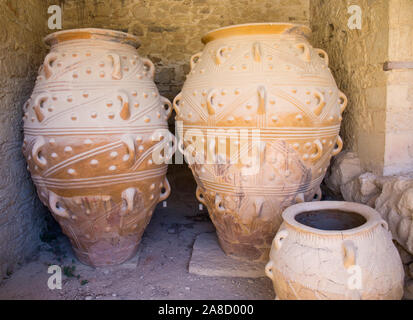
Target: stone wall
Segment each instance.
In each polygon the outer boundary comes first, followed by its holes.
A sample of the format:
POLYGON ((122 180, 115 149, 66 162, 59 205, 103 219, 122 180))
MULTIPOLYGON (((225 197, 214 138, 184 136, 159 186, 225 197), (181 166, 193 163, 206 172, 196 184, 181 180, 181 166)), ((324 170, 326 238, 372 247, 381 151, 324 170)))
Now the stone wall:
POLYGON ((340 89, 347 95, 349 102, 347 109, 344 113, 341 134, 344 140, 345 148, 357 152, 363 167, 378 173, 382 172, 384 164, 387 78, 383 68, 384 62, 388 59, 389 27, 388 17, 389 7, 389 0, 350 0, 338 1, 312 0, 310 4, 311 20, 311 27, 313 31, 313 45, 326 50, 330 58, 330 67, 340 89), (362 25, 361 30, 356 29, 352 30, 347 25, 350 15, 347 8, 354 4, 359 5, 362 11, 362 25))
POLYGON ((21 152, 22 140, 22 106, 31 93, 38 68, 45 54, 44 48, 41 41, 46 32, 46 21, 47 8, 42 0, 26 0, 22 1, 2 0, 0 4, 0 20, 2 24, 0 34, 0 178, 0 281, 5 277, 11 274, 16 265, 32 254, 39 244, 44 218, 44 208, 39 201, 26 168, 26 163, 21 152))
POLYGON ((312 0, 310 4, 311 24, 313 31, 313 43, 318 47, 325 49, 330 57, 330 66, 339 87, 349 98, 349 104, 343 117, 342 133, 346 149, 357 153, 363 170, 386 176, 407 173, 413 171, 413 105, 413 69, 383 70, 386 62, 413 62, 413 0, 356 0, 336 1, 312 0), (354 4, 360 6, 362 13, 362 29, 351 30, 347 24, 350 17, 347 9, 354 4))
MULTIPOLYGON (((413 172, 413 69, 403 69, 386 70, 387 78, 387 101, 385 135, 384 175, 403 174, 407 172, 413 172)), ((409 0, 390 0, 389 23, 389 43, 388 60, 398 62, 413 62, 413 1, 409 0)))
POLYGON ((140 38, 142 44, 139 53, 150 58, 156 65, 156 82, 161 94, 171 99, 179 92, 189 70, 189 58, 202 49, 201 37, 209 30, 233 24, 256 22, 289 22, 309 25, 309 0, 151 0, 104 0, 49 0, 50 4, 61 4, 63 11, 63 29, 89 27, 106 28, 128 32, 134 34, 140 38))

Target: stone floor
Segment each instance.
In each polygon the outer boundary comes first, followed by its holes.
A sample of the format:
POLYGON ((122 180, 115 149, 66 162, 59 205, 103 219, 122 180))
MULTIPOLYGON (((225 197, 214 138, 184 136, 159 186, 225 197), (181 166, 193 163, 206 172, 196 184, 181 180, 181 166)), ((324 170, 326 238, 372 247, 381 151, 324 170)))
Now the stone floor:
POLYGON ((66 237, 59 235, 57 239, 42 243, 38 255, 30 262, 22 266, 0 284, 0 299, 75 299, 79 300, 130 299, 217 299, 274 299, 272 284, 268 278, 243 278, 202 276, 189 273, 188 269, 194 242, 198 235, 207 232, 213 232, 214 228, 205 209, 201 210, 195 196, 195 185, 189 170, 183 170, 177 166, 170 166, 169 174, 172 192, 165 209, 161 202, 154 213, 152 220, 144 234, 138 255, 133 259, 120 266, 94 269, 81 264, 76 260, 66 237), (47 273, 49 265, 60 265, 63 271, 62 289, 50 290, 47 285, 48 278, 52 275, 47 273))

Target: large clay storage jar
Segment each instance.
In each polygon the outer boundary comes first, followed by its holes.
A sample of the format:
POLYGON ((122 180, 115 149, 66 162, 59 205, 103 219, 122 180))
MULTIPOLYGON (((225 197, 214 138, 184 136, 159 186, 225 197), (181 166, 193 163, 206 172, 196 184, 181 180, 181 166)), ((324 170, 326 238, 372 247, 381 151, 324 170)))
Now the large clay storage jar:
POLYGON ((282 215, 284 221, 274 239, 270 255, 270 260, 266 267, 266 275, 272 279, 277 299, 286 300, 303 299, 307 300, 388 299, 401 299, 403 295, 404 273, 403 267, 399 254, 392 241, 392 237, 387 224, 373 208, 356 203, 332 201, 323 201, 297 204, 286 209, 282 215))
POLYGON ((167 121, 172 109, 170 102, 160 95, 153 81, 154 65, 147 59, 142 58, 137 54, 138 40, 134 36, 117 31, 97 29, 77 29, 57 32, 46 37, 45 42, 52 47, 40 69, 34 90, 24 107, 24 142, 23 151, 28 163, 28 167, 42 202, 47 205, 65 233, 70 239, 75 252, 80 261, 91 266, 102 266, 122 263, 135 254, 142 235, 158 202, 166 199, 171 191, 166 177, 167 162, 153 161, 152 152, 160 148, 160 144, 168 144, 162 154, 167 158, 173 151, 168 141, 172 139, 167 130, 167 121))
POLYGON ((281 216, 282 210, 293 204, 321 197, 320 185, 332 156, 338 154, 343 146, 339 135, 341 116, 347 102, 346 97, 339 91, 328 67, 328 56, 323 50, 313 48, 308 41, 311 30, 305 26, 290 24, 264 23, 229 26, 209 32, 201 39, 206 45, 203 51, 194 55, 190 61, 191 69, 181 93, 174 99, 174 107, 177 113, 178 131, 183 138, 181 148, 187 159, 193 157, 188 162, 198 184, 197 195, 199 201, 206 205, 217 232, 220 244, 227 254, 250 260, 267 260, 271 242, 282 221, 281 216), (210 138, 215 133, 217 138, 210 138))

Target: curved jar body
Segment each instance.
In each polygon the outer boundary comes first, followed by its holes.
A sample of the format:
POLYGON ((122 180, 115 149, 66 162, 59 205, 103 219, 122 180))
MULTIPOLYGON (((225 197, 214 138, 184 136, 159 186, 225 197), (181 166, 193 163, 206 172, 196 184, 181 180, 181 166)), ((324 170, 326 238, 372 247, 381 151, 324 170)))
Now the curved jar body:
POLYGON ((282 215, 284 220, 273 242, 269 261, 266 267, 266 275, 272 279, 277 299, 286 300, 303 299, 307 300, 392 299, 401 299, 403 295, 404 273, 403 266, 399 255, 392 241, 392 237, 387 224, 374 209, 364 205, 348 202, 323 201, 298 204, 287 208, 282 215))
POLYGON ((166 177, 167 165, 153 160, 152 153, 163 146, 170 157, 173 152, 167 140, 173 139, 167 128, 167 120, 171 111, 171 103, 165 98, 160 96, 153 81, 154 67, 151 62, 138 56, 136 49, 138 43, 136 38, 125 33, 99 29, 78 29, 59 32, 50 35, 44 40, 52 47, 40 70, 33 93, 24 107, 24 140, 23 151, 28 163, 28 167, 41 199, 62 227, 63 231, 70 239, 76 254, 81 261, 92 266, 98 266, 122 263, 135 254, 142 235, 158 202, 166 199, 170 191, 166 177), (160 140, 161 135, 169 138, 160 140))
POLYGON ((281 214, 283 209, 297 202, 309 201, 321 197, 320 185, 332 156, 340 152, 342 144, 339 134, 341 115, 347 103, 345 95, 339 91, 328 67, 328 57, 324 51, 312 48, 307 39, 310 31, 307 27, 289 24, 253 24, 227 27, 210 32, 202 39, 206 45, 203 51, 193 56, 191 60, 191 69, 181 93, 176 97, 174 102, 180 134, 183 138, 184 152, 198 184, 197 196, 200 201, 207 206, 223 249, 228 254, 251 260, 267 260, 271 242, 281 223, 281 214))

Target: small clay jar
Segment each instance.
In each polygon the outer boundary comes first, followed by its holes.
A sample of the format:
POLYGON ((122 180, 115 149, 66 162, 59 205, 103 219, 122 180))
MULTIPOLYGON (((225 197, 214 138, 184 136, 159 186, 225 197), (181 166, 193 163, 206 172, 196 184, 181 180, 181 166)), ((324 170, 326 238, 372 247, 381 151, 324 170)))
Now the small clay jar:
POLYGON ((273 242, 270 254, 270 260, 266 266, 266 274, 272 280, 277 299, 286 300, 304 299, 308 300, 343 299, 402 299, 403 292, 404 271, 400 257, 392 241, 392 237, 387 224, 374 209, 364 205, 348 202, 325 201, 305 203, 294 205, 285 210, 282 216, 284 220, 273 242))

